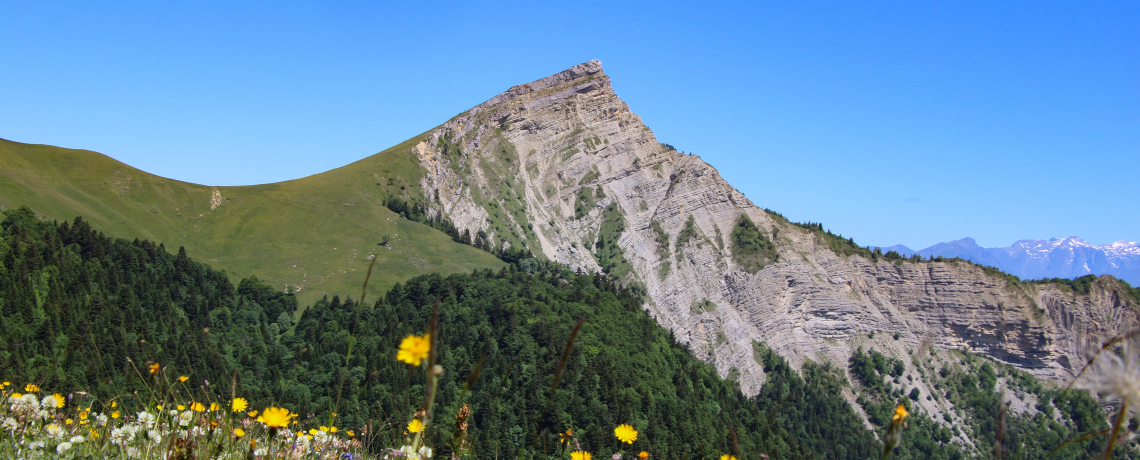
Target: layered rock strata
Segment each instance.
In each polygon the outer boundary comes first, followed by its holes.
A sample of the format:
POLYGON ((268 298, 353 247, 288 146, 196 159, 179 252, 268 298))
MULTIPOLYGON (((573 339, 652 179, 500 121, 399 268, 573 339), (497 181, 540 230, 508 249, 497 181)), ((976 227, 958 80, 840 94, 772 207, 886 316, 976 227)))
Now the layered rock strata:
POLYGON ((456 117, 430 133, 417 148, 426 174, 420 182, 425 193, 439 196, 442 210, 461 230, 484 231, 495 245, 527 245, 535 254, 588 271, 603 270, 601 247, 613 248, 633 270, 618 273, 626 282, 642 284, 648 293, 647 311, 723 375, 737 378, 744 392, 754 395, 765 381, 763 371, 752 356, 755 344, 764 343, 799 366, 806 360, 834 362, 843 369, 855 347, 872 347, 899 356, 963 348, 983 353, 1052 381, 1065 380, 1109 337, 1140 327, 1136 304, 1110 277, 1098 281, 1089 295, 1078 295, 1061 286, 1020 284, 965 262, 876 261, 857 255, 838 255, 823 235, 790 223, 755 206, 699 157, 680 153, 659 143, 650 129, 615 95, 599 61, 591 61, 529 84, 517 86, 456 117), (732 233, 745 214, 774 245, 778 260, 751 274, 734 257, 732 233), (599 243, 605 228, 615 226, 615 210, 620 212, 619 238, 599 243))

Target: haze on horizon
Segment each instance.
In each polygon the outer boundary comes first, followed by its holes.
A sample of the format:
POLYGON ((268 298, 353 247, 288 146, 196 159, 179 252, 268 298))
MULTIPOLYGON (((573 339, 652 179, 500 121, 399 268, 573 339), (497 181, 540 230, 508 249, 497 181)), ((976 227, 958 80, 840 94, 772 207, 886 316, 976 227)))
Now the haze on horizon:
POLYGON ((1013 241, 1077 235, 1093 244, 1140 240, 1135 174, 1140 154, 1140 5, 1131 2, 920 5, 758 5, 739 3, 710 7, 668 3, 551 5, 394 5, 297 3, 240 5, 215 2, 190 5, 119 4, 114 6, 10 4, 0 7, 0 56, 12 71, 0 74, 0 138, 94 150, 156 175, 211 185, 253 184, 295 179, 351 163, 429 129, 503 91, 591 59, 601 59, 619 94, 664 143, 701 156, 754 202, 798 221, 814 221, 863 245, 903 244, 914 249, 969 236, 985 247, 1009 246, 1013 241))

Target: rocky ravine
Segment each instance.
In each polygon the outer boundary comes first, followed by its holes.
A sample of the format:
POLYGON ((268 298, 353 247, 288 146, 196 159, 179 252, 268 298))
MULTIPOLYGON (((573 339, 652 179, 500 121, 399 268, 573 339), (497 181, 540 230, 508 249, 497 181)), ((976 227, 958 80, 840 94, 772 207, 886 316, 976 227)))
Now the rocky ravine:
POLYGON ((798 366, 806 360, 828 360, 844 368, 855 346, 871 346, 904 359, 908 350, 927 353, 964 347, 1000 359, 1051 381, 1066 380, 1107 337, 1140 327, 1138 309, 1110 277, 1101 280, 1090 295, 1075 295, 1066 288, 1050 285, 1015 285, 965 262, 895 262, 837 255, 822 237, 761 210, 698 157, 667 149, 613 91, 599 61, 591 61, 529 84, 516 86, 436 128, 416 147, 426 174, 420 182, 426 195, 438 194, 443 210, 460 229, 485 230, 496 244, 523 244, 545 257, 590 271, 601 269, 593 248, 608 218, 611 228, 619 210, 625 227, 616 242, 633 269, 623 277, 644 284, 651 299, 645 308, 724 376, 737 376, 744 392, 755 395, 764 381, 763 369, 753 359, 754 342, 764 342, 798 366), (729 236, 744 213, 776 244, 779 261, 751 274, 734 262, 729 236), (678 239, 693 218, 687 241, 678 239))

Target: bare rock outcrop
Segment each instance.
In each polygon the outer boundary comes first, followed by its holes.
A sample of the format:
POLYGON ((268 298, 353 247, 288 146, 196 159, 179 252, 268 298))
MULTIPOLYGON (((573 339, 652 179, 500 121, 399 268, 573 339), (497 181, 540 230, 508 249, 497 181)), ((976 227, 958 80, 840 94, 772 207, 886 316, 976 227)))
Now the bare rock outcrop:
POLYGON ((591 61, 533 83, 516 86, 436 128, 418 148, 425 174, 420 183, 425 192, 439 195, 442 208, 461 230, 484 231, 495 245, 526 245, 537 255, 589 271, 603 270, 610 261, 600 260, 599 237, 619 219, 620 236, 613 242, 629 270, 614 272, 626 282, 643 284, 650 298, 645 308, 699 357, 714 365, 722 376, 737 377, 745 393, 757 393, 765 374, 752 355, 756 343, 764 343, 798 366, 806 360, 830 361, 844 368, 855 346, 874 346, 901 356, 912 350, 968 349, 991 356, 1049 380, 1067 380, 1108 337, 1140 327, 1137 305, 1111 277, 1098 280, 1089 295, 1077 294, 1063 286, 1026 284, 962 261, 928 262, 892 261, 836 253, 829 236, 791 223, 754 205, 697 156, 683 154, 660 144, 638 116, 615 95, 599 61, 591 61), (750 274, 734 257, 733 231, 746 215, 774 245, 777 260, 750 274))

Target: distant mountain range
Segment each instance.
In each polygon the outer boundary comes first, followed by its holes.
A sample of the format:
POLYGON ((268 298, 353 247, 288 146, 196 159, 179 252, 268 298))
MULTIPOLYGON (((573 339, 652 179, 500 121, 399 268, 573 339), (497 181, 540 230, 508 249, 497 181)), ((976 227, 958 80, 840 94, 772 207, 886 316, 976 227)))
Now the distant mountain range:
POLYGON ((1133 285, 1140 285, 1140 243, 1123 241, 1098 246, 1087 242, 1076 236, 1070 236, 1062 239, 1053 238, 1048 240, 1035 239, 1018 241, 1007 247, 984 248, 979 246, 974 239, 968 237, 953 241, 941 243, 916 251, 902 245, 879 247, 884 252, 893 251, 908 257, 916 253, 924 257, 938 256, 962 258, 979 264, 991 266, 1024 279, 1059 278, 1074 278, 1090 274, 1101 275, 1112 275, 1133 285))

